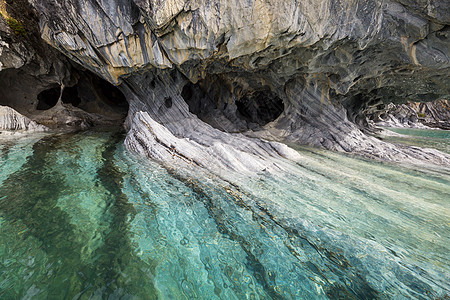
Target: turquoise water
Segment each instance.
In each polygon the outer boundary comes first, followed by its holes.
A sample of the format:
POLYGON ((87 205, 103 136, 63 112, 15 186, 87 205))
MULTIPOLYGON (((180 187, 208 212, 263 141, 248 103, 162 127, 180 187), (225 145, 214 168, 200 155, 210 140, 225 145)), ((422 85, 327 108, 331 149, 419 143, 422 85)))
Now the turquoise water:
POLYGON ((449 296, 450 263, 449 258, 450 172, 442 168, 419 168, 379 163, 321 150, 300 148, 301 162, 280 161, 275 161, 283 171, 279 175, 259 174, 249 178, 234 173, 221 179, 196 169, 173 169, 130 154, 123 147, 123 134, 113 131, 87 132, 10 139, 0 142, 0 299, 379 299, 432 299, 449 296))
POLYGON ((434 148, 439 150, 450 154, 450 130, 421 129, 402 128, 385 128, 391 131, 401 134, 403 136, 390 136, 385 138, 386 141, 408 145, 424 147, 430 148, 434 148))

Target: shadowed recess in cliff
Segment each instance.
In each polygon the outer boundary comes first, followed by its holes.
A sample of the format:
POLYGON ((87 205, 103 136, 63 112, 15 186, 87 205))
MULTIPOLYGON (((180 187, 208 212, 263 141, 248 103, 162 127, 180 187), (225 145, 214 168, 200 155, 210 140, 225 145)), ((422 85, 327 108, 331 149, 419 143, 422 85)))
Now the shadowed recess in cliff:
POLYGON ((39 93, 37 96, 38 103, 36 109, 39 110, 47 110, 55 106, 57 103, 60 97, 61 93, 61 89, 59 86, 53 88, 47 89, 39 93))
POLYGON ((80 98, 78 94, 78 86, 76 85, 74 86, 61 88, 60 86, 44 90, 44 91, 40 92, 37 96, 38 103, 36 109, 39 110, 47 110, 55 106, 60 98, 61 98, 62 103, 66 104, 70 104, 75 107, 79 106, 82 100, 80 98), (60 93, 62 89, 62 94, 60 93))
POLYGON ((126 111, 128 110, 128 103, 125 96, 123 94, 117 87, 111 84, 105 80, 97 76, 93 75, 92 83, 95 89, 99 95, 106 104, 120 109, 126 111))
POLYGON ((70 104, 74 106, 75 107, 79 106, 81 102, 81 100, 78 95, 78 91, 77 86, 72 86, 74 87, 65 87, 61 96, 61 101, 66 104, 70 104))
POLYGON ((237 100, 236 101, 237 110, 242 117, 249 122, 256 123, 262 126, 266 125, 266 124, 275 120, 280 116, 284 109, 284 105, 282 99, 281 99, 269 90, 260 90, 246 94, 237 100))
POLYGON ((196 115, 201 119, 204 119, 208 113, 210 111, 217 108, 217 106, 209 96, 203 90, 198 84, 194 84, 188 81, 183 87, 181 92, 181 96, 189 106, 189 112, 190 112, 196 115))
POLYGON ((123 93, 115 86, 89 71, 78 71, 78 76, 80 77, 75 85, 69 87, 65 87, 61 99, 63 103, 69 103, 86 111, 86 112, 103 114, 107 115, 112 113, 121 114, 126 114, 128 110, 128 103, 123 93))
POLYGON ((197 116, 203 121, 220 130, 227 132, 234 132, 245 131, 249 129, 259 130, 265 125, 277 119, 284 111, 284 101, 271 91, 269 87, 251 86, 251 82, 244 84, 248 87, 245 91, 237 82, 232 83, 223 76, 211 75, 207 75, 205 79, 195 84, 189 82, 184 85, 181 91, 181 95, 189 107, 189 111, 197 116))

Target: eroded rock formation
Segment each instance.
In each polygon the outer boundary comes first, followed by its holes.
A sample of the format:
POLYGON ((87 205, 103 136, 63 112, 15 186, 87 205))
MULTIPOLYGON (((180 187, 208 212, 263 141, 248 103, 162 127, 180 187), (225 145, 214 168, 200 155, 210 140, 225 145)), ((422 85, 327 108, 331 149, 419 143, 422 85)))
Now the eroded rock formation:
POLYGON ((130 104, 126 125, 129 132, 125 144, 136 151, 161 160, 177 155, 181 160, 206 164, 215 157, 224 160, 216 166, 240 170, 253 170, 258 161, 274 156, 289 156, 276 141, 300 143, 395 160, 424 158, 440 163, 448 163, 448 157, 392 146, 366 134, 370 131, 365 114, 385 102, 430 101, 449 96, 450 72, 449 52, 450 8, 445 0, 411 2, 405 1, 270 0, 232 1, 217 0, 209 1, 167 0, 159 1, 125 0, 104 1, 100 0, 29 0, 39 15, 42 38, 73 61, 119 86, 130 104), (242 157, 241 166, 228 162, 226 157, 242 157))
POLYGON ((75 64, 48 44, 42 39, 38 24, 39 20, 36 12, 26 0, 19 0, 15 1, 0 1, 0 105, 10 106, 22 114, 40 123, 55 127, 67 126, 72 127, 87 127, 98 124, 121 124, 126 114, 128 106, 126 100, 119 90, 103 79, 75 64))
POLYGON ((22 115, 13 109, 9 107, 5 106, 0 106, 0 131, 2 130, 15 131, 19 130, 24 131, 45 131, 49 129, 46 127, 33 121, 26 117, 22 115))
POLYGON ((396 105, 391 103, 386 106, 385 110, 377 110, 369 115, 371 121, 375 122, 378 125, 390 127, 422 128, 433 128, 450 129, 450 101, 443 99, 431 102, 423 103, 416 102, 396 105))

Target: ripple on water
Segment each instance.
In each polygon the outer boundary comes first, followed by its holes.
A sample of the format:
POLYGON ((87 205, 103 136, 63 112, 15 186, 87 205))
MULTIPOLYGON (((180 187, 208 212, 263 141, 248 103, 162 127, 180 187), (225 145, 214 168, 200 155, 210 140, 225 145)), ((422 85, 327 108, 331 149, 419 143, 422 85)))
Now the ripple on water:
POLYGON ((299 149, 303 158, 299 164, 283 161, 276 161, 287 173, 271 176, 262 174, 247 178, 234 174, 226 181, 204 174, 199 170, 180 170, 164 169, 161 165, 129 155, 122 146, 123 135, 116 132, 86 132, 66 135, 48 135, 39 140, 18 140, 0 146, 0 299, 33 298, 55 298, 86 299, 90 298, 259 299, 275 298, 298 299, 322 299, 424 298, 443 297, 449 293, 448 224, 450 189, 449 175, 435 170, 420 170, 362 160, 326 151, 299 149))

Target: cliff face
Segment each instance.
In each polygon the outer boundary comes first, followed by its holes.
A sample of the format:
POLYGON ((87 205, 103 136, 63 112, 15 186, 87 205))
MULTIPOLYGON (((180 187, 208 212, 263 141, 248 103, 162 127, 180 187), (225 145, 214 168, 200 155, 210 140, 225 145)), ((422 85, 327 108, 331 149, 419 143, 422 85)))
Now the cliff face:
POLYGON ((435 128, 439 128, 449 130, 450 128, 450 101, 443 99, 424 103, 415 102, 396 105, 391 103, 387 105, 384 111, 377 111, 371 114, 369 114, 370 120, 381 126, 394 127, 419 128, 426 128, 430 127, 435 128))
MULTIPOLYGON (((450 83, 449 41, 450 8, 446 0, 428 1, 354 1, 320 0, 298 1, 294 0, 204 1, 170 0, 147 1, 139 0, 63 0, 57 1, 29 0, 39 15, 42 38, 77 63, 119 86, 130 104, 126 125, 129 130, 127 146, 153 157, 177 155, 187 161, 232 156, 242 152, 258 157, 279 156, 278 143, 266 143, 252 137, 309 144, 336 150, 357 152, 365 155, 396 159, 392 146, 365 135, 367 123, 365 113, 383 103, 414 101, 430 101, 448 96, 450 83), (175 140, 162 142, 169 132, 175 140), (187 142, 194 150, 183 154, 187 142), (161 125, 165 130, 154 130, 161 125)), ((420 155, 401 148, 401 156, 420 155)))
POLYGON ((68 84, 72 81, 71 74, 71 70, 69 62, 63 55, 47 44, 41 39, 38 24, 39 20, 28 1, 19 0, 17 1, 0 1, 0 105, 5 105, 13 107, 21 113, 26 113, 35 108, 38 102, 37 94, 43 90, 64 83, 68 84))
MULTIPOLYGON (((73 62, 51 46, 42 39, 39 24, 39 18, 36 12, 27 0, 4 1, 0 0, 0 105, 8 106, 13 108, 22 114, 38 122, 51 126, 85 127, 96 124, 113 124, 123 121, 128 106, 122 107, 116 102, 121 100, 116 88, 73 62)), ((9 123, 11 119, 3 118, 0 122, 9 123)), ((124 97, 121 101, 126 104, 124 97)), ((9 128, 5 125, 2 129, 9 128)))

